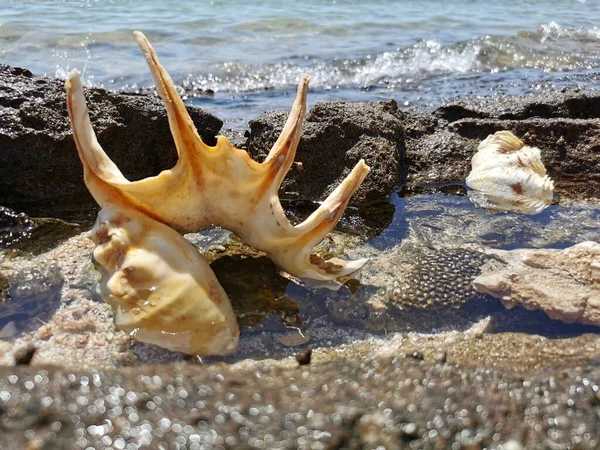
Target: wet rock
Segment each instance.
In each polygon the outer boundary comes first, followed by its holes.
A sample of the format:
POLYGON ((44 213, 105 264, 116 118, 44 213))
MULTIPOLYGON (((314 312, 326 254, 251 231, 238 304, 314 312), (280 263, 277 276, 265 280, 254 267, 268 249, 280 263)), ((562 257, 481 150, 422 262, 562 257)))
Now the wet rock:
POLYGON ((540 250, 522 249, 509 251, 493 250, 487 252, 496 259, 485 266, 482 273, 473 282, 476 291, 496 296, 508 309, 520 304, 530 310, 543 310, 549 317, 569 323, 576 322, 600 326, 600 244, 588 241, 563 250, 540 250))
MULTIPOLYGON (((470 170, 470 160, 482 140, 497 131, 509 130, 531 146, 539 147, 548 173, 556 182, 556 192, 563 198, 600 198, 600 182, 597 168, 600 163, 600 149, 595 140, 600 133, 600 96, 593 92, 567 92, 523 97, 502 96, 484 99, 474 99, 445 105, 433 112, 398 112, 394 104, 327 102, 317 104, 307 116, 297 158, 301 165, 291 170, 283 186, 284 197, 323 198, 359 158, 364 157, 373 170, 352 202, 362 205, 376 198, 384 198, 398 185, 406 179, 409 189, 421 185, 458 182, 465 179, 470 170)), ((279 135, 288 112, 268 111, 250 123, 250 131, 246 146, 253 157, 263 159, 279 135)))
POLYGON ((18 271, 11 269, 3 270, 3 275, 6 279, 8 299, 0 303, 0 328, 12 320, 17 321, 34 318, 39 326, 52 315, 60 303, 61 291, 64 279, 60 270, 56 266, 42 267, 31 266, 18 271))
MULTIPOLYGON (((358 208, 350 207, 346 209, 342 217, 334 229, 335 232, 343 233, 354 236, 359 236, 365 240, 373 238, 383 232, 391 223, 395 210, 394 206, 387 201, 365 205, 358 208)), ((287 200, 283 202, 285 213, 291 223, 298 224, 307 219, 319 206, 318 202, 310 200, 287 200)))
POLYGON ((375 331, 406 331, 429 332, 433 329, 468 329, 483 316, 496 312, 503 308, 495 298, 478 293, 472 286, 472 281, 479 274, 487 256, 481 252, 459 248, 430 248, 418 246, 412 241, 373 258, 369 265, 363 268, 360 287, 353 294, 346 290, 328 294, 327 308, 336 320, 375 331))
POLYGON ((0 206, 0 249, 6 249, 14 246, 21 240, 30 236, 35 226, 33 221, 23 213, 18 213, 6 207, 0 206))
MULTIPOLYGON (((404 149, 403 128, 401 120, 402 115, 397 109, 396 102, 391 101, 384 103, 362 103, 328 102, 318 103, 308 114, 304 123, 302 136, 295 161, 282 186, 282 198, 297 198, 322 199, 337 186, 362 157, 371 168, 371 172, 351 200, 351 204, 362 205, 383 200, 400 184, 403 169, 404 149)), ((268 111, 249 123, 250 131, 246 146, 253 158, 262 161, 279 136, 289 113, 281 111, 268 111)))
MULTIPOLYGON (((66 98, 63 81, 52 78, 36 77, 21 69, 0 65, 0 204, 33 215, 55 217, 74 217, 83 210, 96 206, 83 183, 83 172, 72 137, 66 109, 66 98)), ((113 93, 94 88, 85 90, 92 122, 100 143, 129 179, 138 179, 153 175, 173 166, 177 159, 163 104, 156 97, 135 94, 113 93)), ((188 107, 189 112, 203 139, 211 144, 222 125, 222 121, 196 107, 188 107)))
POLYGON ((66 222, 60 219, 52 218, 39 218, 33 219, 22 213, 17 213, 7 208, 0 207, 0 221, 4 218, 4 229, 0 223, 0 249, 7 249, 6 253, 13 256, 21 254, 36 255, 44 252, 54 247, 66 239, 81 232, 83 225, 75 223, 66 222), (2 210, 4 210, 4 216, 2 216, 2 210), (5 211, 12 211, 8 213, 5 211))
POLYGON ((600 198, 600 178, 597 173, 600 162, 600 148, 597 138, 600 134, 600 96, 594 92, 578 92, 569 90, 563 93, 548 93, 523 97, 499 96, 481 99, 472 99, 445 105, 432 113, 405 114, 406 155, 408 166, 408 185, 457 181, 465 179, 470 170, 470 159, 483 139, 497 131, 509 130, 527 144, 541 149, 542 159, 550 176, 556 181, 555 192, 564 198, 600 198))

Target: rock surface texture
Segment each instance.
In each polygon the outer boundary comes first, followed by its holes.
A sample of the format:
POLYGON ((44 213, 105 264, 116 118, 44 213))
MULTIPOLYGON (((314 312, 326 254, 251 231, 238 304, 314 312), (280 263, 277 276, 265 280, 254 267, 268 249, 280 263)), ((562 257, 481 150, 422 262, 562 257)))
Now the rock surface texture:
MULTIPOLYGON (((296 155, 297 164, 293 166, 283 184, 284 196, 295 198, 321 199, 327 196, 348 174, 357 162, 362 158, 371 168, 371 172, 351 200, 351 204, 356 205, 385 200, 390 193, 401 183, 401 174, 403 170, 404 146, 402 115, 394 101, 382 103, 362 103, 328 102, 319 103, 311 109, 304 122, 302 136, 296 155)), ((288 114, 282 111, 268 111, 249 123, 250 132, 246 147, 253 158, 262 161, 280 134, 288 114)))
POLYGON ((512 308, 517 305, 521 305, 530 310, 543 310, 553 319, 557 319, 569 323, 577 322, 585 324, 600 325, 600 244, 588 241, 563 250, 543 250, 523 249, 508 251, 487 249, 487 253, 495 257, 494 261, 485 265, 482 273, 472 282, 478 292, 489 294, 500 299, 507 308, 512 308))
MULTIPOLYGON (((528 145, 540 147, 547 172, 556 182, 556 192, 563 198, 600 198, 600 93, 571 91, 522 97, 501 96, 450 103, 432 112, 401 112, 393 100, 380 103, 325 102, 317 104, 307 115, 297 159, 282 187, 282 198, 323 199, 361 157, 373 169, 352 201, 355 206, 384 201, 397 186, 460 182, 469 174, 471 158, 481 141, 496 131, 508 129, 528 145)), ((0 204, 30 214, 65 218, 95 206, 84 186, 66 115, 63 82, 55 79, 35 77, 27 70, 0 65, 0 204)), ((101 144, 130 179, 140 179, 172 167, 176 159, 164 109, 156 97, 137 94, 112 93, 99 89, 89 89, 85 95, 90 99, 91 117, 101 144)), ((287 116, 286 112, 270 111, 251 121, 245 146, 253 157, 261 161, 275 141, 287 116)), ((188 107, 193 119, 205 142, 212 144, 222 125, 222 121, 195 107, 188 107)))
MULTIPOLYGON (((26 70, 0 65, 0 205, 39 216, 68 217, 96 205, 83 183, 83 173, 72 136, 67 114, 64 82, 53 78, 36 77, 26 70)), ((176 163, 176 154, 164 108, 159 99, 144 95, 111 93, 101 89, 86 89, 86 95, 90 100, 90 113, 99 141, 129 179, 138 179, 157 174, 164 169, 170 168, 176 163)), ((198 108, 189 107, 191 116, 206 142, 212 143, 223 122, 198 108)))

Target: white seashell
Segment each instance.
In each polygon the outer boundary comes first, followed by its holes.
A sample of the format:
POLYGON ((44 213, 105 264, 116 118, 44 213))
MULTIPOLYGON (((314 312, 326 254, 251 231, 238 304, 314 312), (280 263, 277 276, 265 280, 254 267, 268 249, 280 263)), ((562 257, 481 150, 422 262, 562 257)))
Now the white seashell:
POLYGON ((114 306, 116 326, 137 333, 137 337, 166 347, 196 354, 225 354, 237 343, 237 330, 229 303, 212 272, 193 247, 171 228, 182 231, 196 231, 211 226, 220 226, 234 232, 248 244, 266 253, 281 267, 293 276, 323 281, 342 279, 360 269, 368 259, 349 262, 334 258, 326 261, 310 252, 338 222, 350 198, 370 171, 363 159, 309 218, 295 226, 288 222, 278 197, 278 192, 283 179, 293 162, 305 113, 308 76, 302 78, 292 110, 281 134, 263 163, 251 159, 246 151, 235 148, 226 137, 219 137, 214 147, 207 146, 201 139, 169 75, 159 63, 153 48, 142 33, 136 32, 135 36, 146 58, 165 106, 179 157, 176 166, 155 176, 132 182, 126 179, 100 146, 91 125, 78 71, 74 70, 65 83, 69 116, 78 152, 83 165, 86 186, 102 209, 94 234, 99 247, 93 252, 103 274, 101 290, 105 300, 114 306), (150 313, 150 298, 161 313, 150 313), (129 265, 137 267, 132 274, 127 272, 129 265), (111 238, 105 242, 107 232, 111 238))
POLYGON ((553 203, 553 195, 554 183, 547 174, 538 148, 525 146, 523 142, 508 131, 501 131, 487 137, 478 147, 478 152, 473 156, 471 164, 472 170, 466 180, 467 186, 483 195, 485 199, 493 208, 506 211, 514 211, 529 214, 537 214, 553 203))
POLYGON ((123 209, 115 205, 107 205, 99 213, 90 237, 97 245, 93 253, 95 265, 101 274, 99 289, 102 296, 113 308, 115 324, 119 329, 134 333, 138 340, 162 346, 171 350, 194 354, 224 355, 234 352, 237 346, 239 331, 235 315, 226 294, 221 287, 206 261, 202 258, 196 248, 174 230, 132 209, 123 209))

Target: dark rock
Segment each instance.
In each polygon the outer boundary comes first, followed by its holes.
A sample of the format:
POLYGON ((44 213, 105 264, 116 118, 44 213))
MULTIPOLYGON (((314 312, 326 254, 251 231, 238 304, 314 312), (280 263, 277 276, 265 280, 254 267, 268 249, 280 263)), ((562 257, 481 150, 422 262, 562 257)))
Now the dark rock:
POLYGON ((9 299, 10 299, 10 283, 8 279, 4 274, 0 272, 0 303, 1 303, 9 299))
MULTIPOLYGON (((293 198, 323 199, 327 195, 339 184, 361 158, 371 167, 371 171, 356 194, 352 197, 351 204, 361 205, 383 200, 400 184, 403 167, 404 151, 403 127, 401 121, 402 113, 398 112, 396 103, 392 101, 385 103, 362 103, 328 102, 318 103, 307 115, 303 128, 303 132, 295 161, 300 164, 293 165, 282 186, 282 197, 293 198)), ((249 123, 250 133, 246 146, 253 158, 262 161, 279 136, 289 113, 281 111, 268 111, 249 123)))
POLYGON ((312 349, 308 348, 303 351, 297 354, 296 355, 295 357, 300 366, 307 365, 311 363, 312 349))
MULTIPOLYGON (((35 77, 23 69, 0 65, 0 204, 34 215, 61 217, 72 217, 96 205, 83 183, 83 172, 72 137, 66 109, 66 98, 63 81, 52 78, 35 77)), ((92 123, 103 148, 129 179, 138 179, 154 175, 176 163, 176 154, 163 105, 157 97, 136 94, 114 93, 95 88, 85 90, 92 123)), ((188 107, 189 112, 203 139, 212 144, 222 125, 222 121, 196 107, 188 107)))
POLYGON ((38 218, 29 220, 33 223, 33 227, 29 233, 22 236, 19 240, 8 247, 16 254, 25 254, 34 255, 42 253, 54 247, 63 241, 81 232, 84 226, 80 224, 66 222, 60 219, 52 218, 38 218))
POLYGON ((408 170, 407 181, 410 186, 432 183, 445 183, 464 180, 470 170, 470 159, 477 149, 478 144, 489 135, 501 130, 510 130, 527 144, 541 148, 542 158, 550 176, 556 181, 556 191, 559 195, 570 198, 600 198, 600 192, 600 120, 600 95, 596 92, 578 92, 571 90, 561 93, 548 93, 523 97, 501 96, 479 99, 473 99, 445 105, 431 114, 405 114, 406 154, 408 170))
MULTIPOLYGON (((294 166, 283 185, 284 197, 322 198, 334 188, 358 159, 365 158, 373 170, 351 203, 359 205, 386 198, 396 186, 405 180, 410 188, 421 185, 450 183, 464 180, 470 171, 470 161, 480 142, 489 135, 501 130, 511 131, 530 145, 539 147, 548 172, 556 182, 556 193, 567 198, 600 198, 600 144, 596 137, 600 135, 600 97, 599 93, 568 90, 561 93, 548 93, 523 97, 502 96, 474 99, 448 104, 430 113, 405 113, 398 111, 394 102, 380 103, 361 103, 327 102, 317 104, 306 117, 297 157, 302 166, 294 166)), ((245 146, 257 160, 264 158, 279 135, 287 117, 287 112, 268 111, 250 123, 250 132, 245 146)))
POLYGON ((298 306, 286 297, 285 292, 289 280, 281 276, 280 270, 268 257, 247 257, 243 255, 228 256, 227 255, 217 259, 210 265, 231 302, 240 326, 264 327, 263 322, 270 323, 264 320, 270 316, 277 319, 273 325, 282 328, 284 324, 290 326, 300 326, 300 320, 298 306))
MULTIPOLYGON (((317 104, 307 115, 296 160, 282 186, 282 198, 318 200, 330 193, 349 172, 359 159, 364 158, 372 171, 350 203, 356 205, 365 205, 385 200, 395 188, 406 181, 409 187, 463 181, 470 170, 470 160, 480 142, 490 134, 503 129, 511 131, 530 145, 539 147, 548 172, 556 182, 556 193, 567 198, 600 198, 600 188, 600 93, 568 91, 520 97, 502 96, 467 100, 448 104, 430 113, 405 113, 398 110, 395 102, 373 103, 326 102, 317 104)), ((65 104, 63 82, 55 79, 36 77, 26 70, 0 65, 0 204, 34 215, 73 218, 96 206, 82 182, 82 170, 71 135, 65 104)), ((176 156, 163 105, 157 97, 138 94, 113 93, 100 89, 85 89, 93 125, 105 150, 130 180, 144 178, 174 165, 176 156)), ((226 130, 238 146, 246 148, 255 159, 262 160, 278 137, 289 112, 269 111, 250 122, 246 140, 239 131, 226 130)), ((190 105, 189 111, 203 139, 210 145, 221 128, 222 121, 190 105)))
POLYGON ((38 254, 48 250, 62 241, 80 232, 82 227, 78 224, 67 223, 59 219, 49 218, 43 218, 33 219, 29 217, 24 213, 18 213, 6 207, 0 206, 0 249, 9 249, 12 254, 21 253, 38 254))

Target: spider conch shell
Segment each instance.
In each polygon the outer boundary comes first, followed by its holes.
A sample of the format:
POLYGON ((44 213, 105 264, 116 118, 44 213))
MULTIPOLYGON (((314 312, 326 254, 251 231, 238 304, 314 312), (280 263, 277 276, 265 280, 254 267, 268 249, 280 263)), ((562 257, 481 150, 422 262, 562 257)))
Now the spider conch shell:
POLYGON ((173 229, 134 210, 108 203, 99 213, 90 237, 97 245, 93 253, 93 260, 101 275, 99 289, 105 301, 113 307, 115 326, 127 332, 133 332, 138 340, 162 346, 171 350, 194 354, 224 355, 234 352, 237 346, 239 331, 235 315, 226 294, 207 263, 200 255, 197 249, 173 229))
POLYGON ((471 164, 472 170, 466 180, 467 186, 481 193, 493 208, 506 211, 514 211, 529 214, 537 214, 553 203, 553 195, 554 183, 547 174, 538 148, 527 146, 509 131, 501 131, 487 137, 480 143, 477 153, 473 156, 471 164))
POLYGON ((252 160, 246 151, 235 148, 226 137, 219 136, 214 147, 207 146, 201 139, 169 75, 159 63, 153 48, 142 33, 136 31, 135 36, 146 58, 157 86, 158 93, 164 101, 179 157, 176 166, 156 176, 133 182, 128 181, 101 148, 92 129, 78 72, 73 70, 66 83, 69 109, 73 131, 80 157, 83 163, 86 185, 96 200, 101 206, 119 199, 126 205, 180 231, 194 232, 209 226, 220 226, 234 232, 248 244, 267 253, 279 266, 292 275, 302 278, 329 280, 349 275, 362 267, 368 260, 362 259, 348 263, 340 260, 324 261, 310 255, 311 251, 338 222, 351 196, 358 188, 369 171, 369 167, 361 159, 350 173, 310 217, 295 227, 288 221, 278 198, 278 190, 294 159, 306 107, 308 76, 302 78, 292 110, 281 134, 263 163, 252 160))
MULTIPOLYGON (((144 325, 137 328, 137 338, 142 340, 149 329, 147 324, 157 322, 152 332, 153 342, 172 349, 156 335, 165 320, 169 323, 174 307, 185 305, 188 314, 213 314, 219 324, 213 331, 219 335, 219 345, 190 344, 174 346, 190 353, 226 353, 237 334, 229 313, 229 304, 220 287, 215 288, 214 276, 206 263, 199 257, 192 257, 190 248, 172 228, 184 232, 197 231, 210 226, 218 226, 231 230, 248 244, 266 253, 284 270, 296 277, 320 280, 334 280, 348 276, 361 268, 368 259, 347 262, 335 258, 326 260, 311 254, 312 250, 339 221, 350 198, 370 171, 362 159, 341 183, 309 218, 295 226, 288 221, 279 200, 278 191, 283 179, 293 162, 305 113, 308 76, 302 77, 290 115, 280 136, 263 163, 251 159, 246 151, 235 148, 226 137, 219 136, 214 147, 206 145, 201 139, 169 75, 159 63, 153 48, 142 33, 134 32, 135 36, 145 56, 166 109, 179 158, 175 166, 153 177, 131 182, 127 180, 101 147, 92 128, 78 71, 72 71, 66 82, 67 104, 75 141, 83 167, 86 186, 102 209, 95 234, 103 236, 103 227, 111 230, 116 235, 132 235, 122 247, 131 249, 139 268, 146 264, 147 285, 153 285, 165 295, 155 295, 156 300, 172 306, 154 308, 162 314, 150 314, 144 325), (178 290, 163 289, 162 283, 170 284, 171 276, 185 285, 178 290), (192 307, 194 301, 199 306, 196 313, 192 307)), ((117 295, 116 287, 106 281, 102 288, 105 298, 117 306, 117 325, 130 329, 141 322, 124 318, 124 309, 146 304, 146 293, 136 293, 135 287, 125 296, 117 295), (129 304, 120 309, 118 305, 125 301, 129 304)), ((121 261, 103 265, 106 280, 126 279, 121 261)), ((182 333, 190 330, 183 326, 162 330, 167 333, 182 333)), ((212 321, 201 316, 194 324, 212 321)), ((118 252, 112 259, 123 256, 118 252)))

